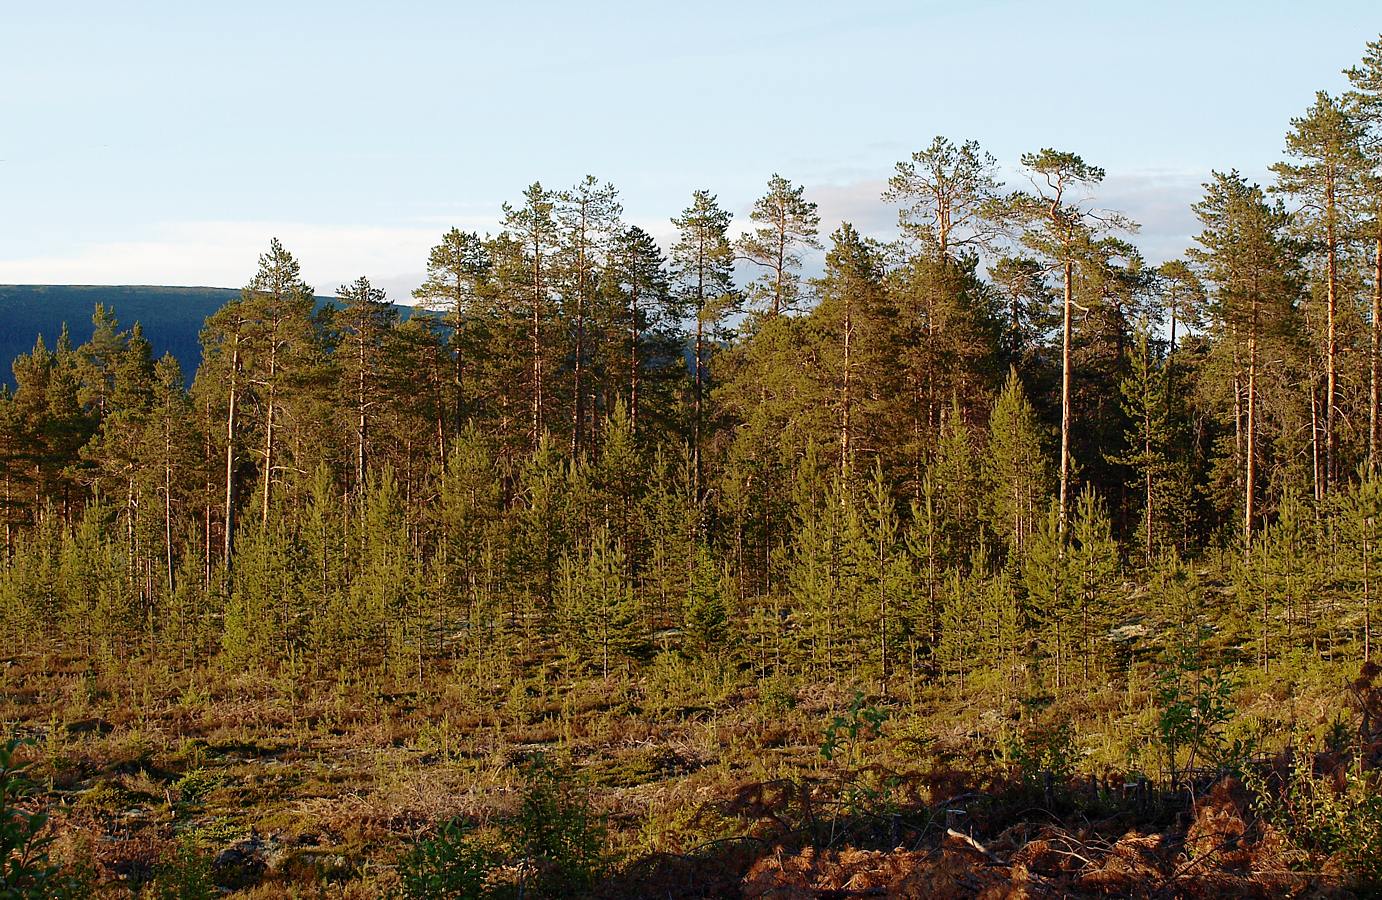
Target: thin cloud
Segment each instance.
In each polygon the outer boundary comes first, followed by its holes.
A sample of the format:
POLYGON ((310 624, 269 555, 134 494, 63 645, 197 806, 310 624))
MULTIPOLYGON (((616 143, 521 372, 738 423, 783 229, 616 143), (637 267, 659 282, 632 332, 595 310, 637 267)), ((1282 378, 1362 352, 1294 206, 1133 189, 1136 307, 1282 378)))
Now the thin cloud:
MULTIPOLYGON (((141 239, 90 243, 67 255, 0 260, 0 283, 65 284, 168 284, 240 287, 253 276, 258 258, 273 237, 277 237, 302 263, 304 277, 321 294, 333 294, 340 285, 365 274, 397 302, 410 302, 412 289, 422 282, 427 253, 449 226, 494 233, 501 228, 498 208, 490 215, 468 204, 454 217, 430 214, 396 226, 338 225, 277 221, 203 221, 163 224, 141 239)), ((1142 225, 1133 239, 1153 265, 1182 254, 1198 229, 1190 206, 1200 198, 1208 172, 1146 172, 1109 175, 1092 201, 1099 207, 1120 210, 1142 225)), ((865 234, 887 240, 897 235, 896 207, 880 199, 887 182, 881 177, 849 182, 807 185, 806 195, 818 204, 823 239, 847 221, 865 234)), ((676 237, 669 218, 633 217, 667 249, 676 237)), ((732 229, 737 234, 748 229, 751 199, 727 205, 738 211, 732 229)), ((805 262, 810 274, 818 274, 821 254, 811 254, 805 262)))
MULTIPOLYGON (((0 260, 0 283, 169 284, 238 287, 248 282, 271 238, 277 237, 301 262, 304 278, 321 294, 334 294, 338 287, 364 274, 383 287, 395 301, 405 301, 422 278, 418 272, 444 228, 435 224, 386 227, 260 221, 254 222, 207 221, 161 225, 146 239, 88 244, 69 255, 0 260)), ((495 227, 493 222, 453 222, 460 227, 495 227)))

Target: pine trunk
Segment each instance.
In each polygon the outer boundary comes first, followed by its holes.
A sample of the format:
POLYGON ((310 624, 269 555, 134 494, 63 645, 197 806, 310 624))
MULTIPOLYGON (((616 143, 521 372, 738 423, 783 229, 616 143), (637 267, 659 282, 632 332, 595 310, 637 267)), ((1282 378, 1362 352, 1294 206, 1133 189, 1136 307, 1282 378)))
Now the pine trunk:
POLYGON ((233 337, 233 343, 228 404, 225 493, 224 540, 224 558, 226 566, 230 566, 233 554, 235 473, 235 445, 237 428, 238 378, 240 366, 239 335, 239 322, 233 337))
POLYGON ((1254 291, 1249 338, 1249 350, 1246 413, 1245 484, 1244 517, 1243 529, 1245 553, 1250 550, 1255 512, 1256 448, 1256 386, 1258 343, 1258 299, 1254 291))
POLYGON ((1069 443, 1071 419, 1071 365, 1073 262, 1068 259, 1064 262, 1063 281, 1062 364, 1061 399, 1061 445, 1059 465, 1059 534, 1063 538, 1066 532, 1068 514, 1070 455, 1069 443))
POLYGON ((1379 382, 1379 355, 1382 351, 1382 231, 1375 238, 1374 249, 1374 273, 1371 307, 1369 373, 1369 425, 1368 456, 1369 470, 1375 472, 1377 467, 1379 428, 1379 409, 1382 391, 1382 386, 1379 382))

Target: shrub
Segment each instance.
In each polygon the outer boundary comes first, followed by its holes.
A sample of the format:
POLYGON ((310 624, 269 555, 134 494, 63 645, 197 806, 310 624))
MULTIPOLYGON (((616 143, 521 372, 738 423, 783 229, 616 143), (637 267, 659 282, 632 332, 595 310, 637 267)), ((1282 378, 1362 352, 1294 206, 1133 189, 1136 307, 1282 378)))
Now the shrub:
POLYGON ((603 872, 606 834, 603 821, 594 813, 586 787, 566 770, 552 763, 545 756, 538 756, 526 766, 524 792, 518 813, 503 826, 506 840, 516 861, 521 865, 522 893, 526 896, 549 897, 567 897, 579 894, 592 886, 603 872))
POLYGON ((1299 756, 1279 790, 1270 790, 1264 778, 1245 772, 1245 781, 1256 795, 1256 811, 1289 838, 1300 851, 1306 854, 1325 854, 1334 858, 1340 867, 1363 886, 1374 890, 1382 886, 1382 797, 1375 773, 1344 773, 1341 778, 1314 775, 1309 756, 1299 756))
POLYGON ((48 831, 49 818, 43 810, 29 810, 28 803, 37 790, 24 765, 16 759, 21 741, 12 737, 0 746, 0 898, 7 900, 26 900, 30 898, 57 898, 86 896, 85 880, 50 862, 48 851, 54 838, 48 831))
POLYGON ((496 900, 513 896, 529 898, 563 898, 577 896, 590 889, 604 873, 605 828, 593 811, 586 788, 568 772, 539 756, 525 767, 523 795, 517 812, 500 824, 504 853, 493 852, 477 843, 464 827, 453 821, 441 826, 435 835, 420 842, 398 860, 399 896, 405 900, 444 898, 451 900, 496 900))
POLYGON ((211 862, 206 856, 200 853, 193 842, 184 839, 174 851, 164 856, 155 868, 153 878, 144 895, 153 900, 211 900, 221 895, 214 881, 211 862))
POLYGON ((406 900, 428 900, 435 897, 444 900, 477 900, 493 896, 488 884, 490 873, 497 863, 491 854, 471 841, 466 831, 459 823, 452 821, 441 826, 435 835, 418 843, 399 860, 400 896, 406 900))

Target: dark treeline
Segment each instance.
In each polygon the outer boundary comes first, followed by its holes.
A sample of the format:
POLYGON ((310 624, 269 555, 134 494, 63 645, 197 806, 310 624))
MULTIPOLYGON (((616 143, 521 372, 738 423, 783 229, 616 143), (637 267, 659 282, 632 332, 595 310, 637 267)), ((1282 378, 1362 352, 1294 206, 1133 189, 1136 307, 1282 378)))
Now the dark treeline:
POLYGON ((1018 691, 1103 683, 1126 662, 1113 636, 1146 621, 1173 627, 1197 610, 1206 577, 1225 587, 1217 626, 1236 650, 1265 667, 1286 654, 1370 655, 1375 574, 1382 568, 1382 482, 1377 480, 1382 313, 1382 43, 1372 43, 1342 97, 1323 93, 1290 126, 1272 184, 1257 186, 1234 171, 1214 173, 1194 210, 1202 229, 1185 259, 1150 266, 1135 247, 1136 224, 1096 202, 1103 170, 1072 153, 1043 150, 1022 156, 1027 186, 1011 191, 979 145, 940 138, 898 165, 881 200, 897 208, 901 238, 882 244, 845 224, 827 236, 804 189, 774 174, 740 238, 712 192, 695 191, 668 248, 623 221, 616 189, 591 177, 564 191, 533 184, 504 214, 497 236, 449 230, 432 250, 417 302, 435 314, 403 320, 364 276, 339 290, 340 308, 317 309, 292 254, 274 240, 242 295, 207 320, 191 390, 173 357, 153 360, 146 337, 98 306, 90 342, 36 347, 13 365, 17 389, 0 394, 0 484, 4 533, 0 634, 10 651, 59 646, 108 660, 137 651, 188 662, 418 678, 440 661, 493 675, 535 658, 610 678, 634 672, 662 651, 715 660, 761 677, 848 678, 886 695, 980 678, 1018 691), (825 251, 822 276, 803 276, 804 255, 825 251))

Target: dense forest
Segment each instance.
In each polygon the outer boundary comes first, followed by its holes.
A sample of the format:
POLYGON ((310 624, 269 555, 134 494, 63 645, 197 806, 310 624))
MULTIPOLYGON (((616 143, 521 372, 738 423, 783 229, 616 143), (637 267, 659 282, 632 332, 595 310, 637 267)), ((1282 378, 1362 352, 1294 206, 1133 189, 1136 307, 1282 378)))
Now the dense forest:
MULTIPOLYGON (((296 797, 274 826, 320 857, 316 868, 256 870, 250 889, 313 881, 364 897, 388 889, 438 896, 606 890, 658 853, 689 861, 713 842, 763 834, 769 818, 821 854, 822 809, 857 848, 886 820, 885 850, 926 834, 918 813, 981 816, 944 791, 961 781, 996 804, 1000 783, 1064 810, 1128 801, 1150 819, 1207 789, 1246 792, 1239 844, 1276 840, 1276 867, 1357 883, 1382 873, 1382 824, 1371 767, 1382 725, 1371 684, 1382 571, 1382 39, 1348 72, 1349 91, 1322 93, 1289 126, 1269 184, 1215 171, 1193 211, 1201 228, 1185 257, 1152 266, 1138 252, 1135 221, 1098 205, 1104 170, 1073 152, 1042 149, 1022 156, 1015 186, 977 142, 938 138, 897 165, 879 202, 896 208, 900 238, 879 242, 845 223, 827 236, 804 188, 775 173, 740 231, 709 189, 693 193, 667 247, 624 221, 616 188, 591 176, 564 190, 535 183, 505 208, 499 234, 442 233, 406 322, 366 276, 340 288, 338 306, 318 306, 289 249, 272 240, 241 295, 207 318, 192 386, 172 356, 154 360, 147 335, 98 305, 90 341, 34 345, 0 397, 0 646, 6 718, 37 741, 32 764, 76 848, 84 833, 143 833, 145 864, 86 853, 100 890, 169 890, 170 878, 194 881, 216 840, 263 841, 264 803, 296 797), (350 796, 378 797, 389 770, 448 774, 447 799, 325 825, 333 793, 303 794, 247 767, 254 747, 318 762, 351 742, 404 756, 351 775, 350 796), (807 786, 741 821, 713 800, 783 782, 807 786), (404 835, 432 835, 401 862, 369 867, 402 851, 404 835), (1298 761, 1333 752, 1337 767, 1319 776, 1298 761), (160 808, 166 811, 114 826, 125 806, 160 808), (542 810, 568 834, 533 837, 542 810)), ((1026 863, 1023 877, 1096 893, 1094 850, 1026 863)), ((766 897, 797 870, 763 852, 737 889, 766 897)), ((1182 848, 1139 875, 1170 891, 1195 852, 1193 827, 1182 848)), ((734 892, 678 875, 686 890, 734 892)))

